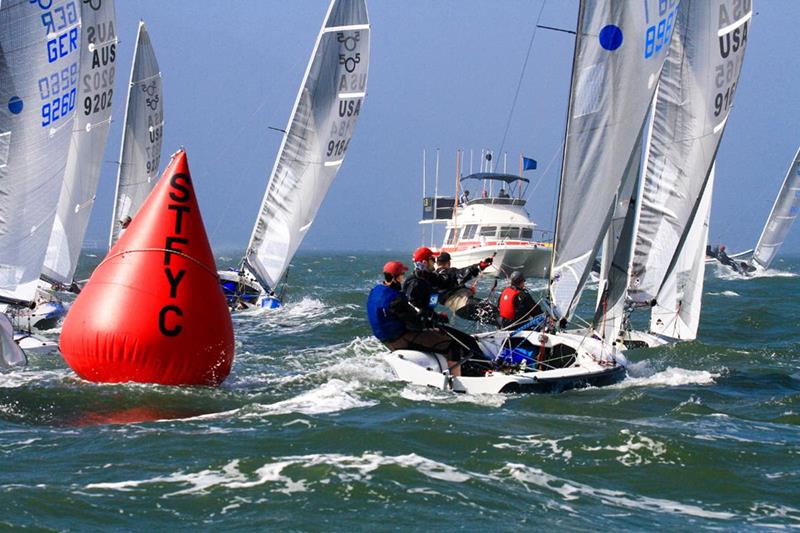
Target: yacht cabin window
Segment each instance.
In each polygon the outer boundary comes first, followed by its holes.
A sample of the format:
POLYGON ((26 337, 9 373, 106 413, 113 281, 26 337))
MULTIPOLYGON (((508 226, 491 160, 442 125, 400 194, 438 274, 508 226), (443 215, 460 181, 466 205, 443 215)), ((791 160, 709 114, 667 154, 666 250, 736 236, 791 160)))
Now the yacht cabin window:
POLYGON ((522 240, 532 240, 533 236, 533 228, 529 227, 523 227, 522 229, 521 227, 521 232, 520 236, 522 240))
POLYGON ((501 227, 499 233, 499 239, 516 239, 519 237, 519 233, 520 227, 501 227))
POLYGON ((446 233, 445 242, 445 243, 449 245, 454 243, 455 237, 455 233, 454 228, 448 228, 446 233))
POLYGON ((478 226, 474 224, 470 224, 465 226, 462 232, 461 239, 464 240, 471 240, 475 237, 477 230, 478 226))
POLYGON ((481 237, 495 237, 496 235, 497 227, 493 226, 485 226, 480 228, 480 233, 479 233, 481 237))

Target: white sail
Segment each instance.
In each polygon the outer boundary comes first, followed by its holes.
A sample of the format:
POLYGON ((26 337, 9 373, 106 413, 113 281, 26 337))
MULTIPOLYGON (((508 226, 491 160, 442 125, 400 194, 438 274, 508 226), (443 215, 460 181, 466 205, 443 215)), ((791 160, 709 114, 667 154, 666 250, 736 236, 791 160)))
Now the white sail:
POLYGON ((157 181, 161 155, 163 124, 163 101, 162 78, 154 51, 144 23, 140 22, 131 73, 123 132, 114 208, 109 241, 109 247, 113 245, 119 237, 120 221, 128 217, 134 217, 157 181))
POLYGON ((100 2, 81 2, 81 45, 77 108, 56 218, 51 235, 43 270, 43 278, 68 285, 72 281, 93 205, 100 175, 111 118, 117 41, 115 12, 113 0, 104 0, 100 2))
POLYGON ((696 338, 701 310, 705 268, 705 256, 713 191, 714 171, 713 165, 707 185, 702 195, 697 213, 675 266, 666 280, 660 293, 658 301, 651 311, 650 332, 677 340, 692 340, 696 338))
POLYGON ((16 366, 23 366, 27 363, 27 359, 24 353, 14 340, 14 334, 12 325, 8 317, 4 314, 0 312, 0 369, 7 369, 16 366))
MULTIPOLYGON (((610 342, 617 339, 624 326, 626 296, 633 251, 636 224, 638 220, 638 208, 642 188, 641 165, 641 157, 631 160, 624 188, 616 197, 614 213, 603 242, 601 268, 596 309, 593 327, 600 336, 610 342)), ((635 149, 641 156, 641 138, 635 149)))
POLYGON ((345 157, 366 92, 370 45, 370 30, 365 0, 333 0, 319 34, 287 127, 246 253, 246 263, 262 284, 274 288, 285 272, 291 260, 311 225, 322 202, 345 157))
POLYGON ((46 2, 31 2, 27 0, 4 0, 0 9, 0 300, 10 303, 21 303, 33 300, 42 269, 59 199, 75 111, 81 105, 77 98, 79 78, 80 9, 78 0, 54 0, 46 2))
POLYGON ((764 270, 768 268, 784 241, 789 230, 797 217, 800 206, 800 147, 797 152, 790 166, 758 242, 750 262, 753 266, 764 270))
POLYGON ((629 295, 636 304, 648 305, 658 301, 662 286, 675 267, 695 216, 729 115, 743 62, 752 10, 750 0, 683 0, 679 9, 670 51, 659 84, 648 159, 629 295))
POLYGON ((625 0, 581 1, 579 12, 566 135, 550 282, 550 297, 556 317, 571 317, 614 211, 614 198, 624 187, 630 165, 637 163, 640 156, 636 149, 667 51, 678 6, 678 0, 651 0, 632 2, 625 0))

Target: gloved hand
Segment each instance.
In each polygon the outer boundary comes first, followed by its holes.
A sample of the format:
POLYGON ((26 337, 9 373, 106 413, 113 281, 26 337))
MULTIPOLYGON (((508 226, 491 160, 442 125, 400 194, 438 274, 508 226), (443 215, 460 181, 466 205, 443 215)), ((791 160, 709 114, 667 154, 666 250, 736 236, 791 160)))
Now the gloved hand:
POLYGON ((488 266, 493 264, 493 259, 492 257, 488 257, 479 263, 479 267, 481 271, 485 270, 488 266))
POLYGON ((437 321, 440 323, 445 324, 449 323, 449 317, 447 313, 443 312, 439 313, 437 313, 437 321))

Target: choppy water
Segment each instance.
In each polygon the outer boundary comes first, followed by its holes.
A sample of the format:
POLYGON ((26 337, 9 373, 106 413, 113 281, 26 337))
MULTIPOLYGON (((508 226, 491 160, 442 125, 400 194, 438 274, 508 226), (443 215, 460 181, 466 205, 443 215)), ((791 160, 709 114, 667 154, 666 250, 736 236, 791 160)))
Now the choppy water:
MULTIPOLYGON (((779 262, 775 274, 745 281, 708 267, 699 341, 629 354, 634 363, 630 377, 617 386, 546 396, 460 396, 395 382, 365 321, 363 304, 386 254, 299 256, 290 272, 288 304, 283 310, 236 315, 237 353, 232 374, 220 389, 91 384, 78 379, 59 357, 34 357, 26 370, 0 377, 0 525, 58 529, 277 528, 300 530, 476 529, 509 530, 555 525, 573 529, 738 528, 800 527, 800 276, 800 259, 779 262)), ((100 260, 84 256, 87 266, 100 260)))

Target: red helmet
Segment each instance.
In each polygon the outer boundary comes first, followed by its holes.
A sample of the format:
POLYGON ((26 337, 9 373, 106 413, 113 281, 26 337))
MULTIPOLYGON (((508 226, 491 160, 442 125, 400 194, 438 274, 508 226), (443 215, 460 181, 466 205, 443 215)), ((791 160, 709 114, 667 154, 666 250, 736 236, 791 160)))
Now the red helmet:
POLYGON ((385 264, 383 268, 383 272, 390 275, 394 277, 398 276, 408 271, 408 267, 407 267, 399 261, 390 261, 385 264))
POLYGON ((412 258, 414 262, 424 261, 432 258, 437 255, 432 250, 427 247, 422 246, 416 249, 413 254, 412 258))

